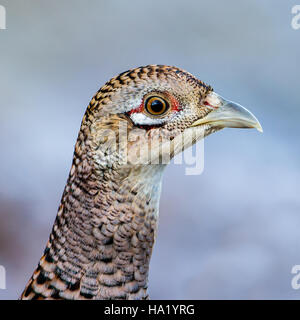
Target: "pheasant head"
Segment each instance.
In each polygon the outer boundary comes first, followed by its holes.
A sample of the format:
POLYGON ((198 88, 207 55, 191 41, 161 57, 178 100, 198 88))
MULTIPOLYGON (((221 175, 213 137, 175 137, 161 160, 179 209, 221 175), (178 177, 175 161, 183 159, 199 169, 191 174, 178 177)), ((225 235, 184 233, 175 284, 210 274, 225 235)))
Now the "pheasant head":
POLYGON ((164 155, 168 159, 205 136, 224 127, 232 127, 261 128, 256 118, 248 111, 242 107, 226 100, 214 93, 212 88, 185 71, 173 67, 150 65, 125 72, 114 78, 101 88, 92 100, 83 121, 83 126, 91 129, 90 137, 94 138, 94 146, 97 150, 98 156, 97 162, 101 168, 110 167, 118 168, 125 164, 135 166, 142 164, 164 163, 164 155), (194 137, 190 141, 188 137, 194 137))
POLYGON ((172 157, 206 136, 225 127, 252 128, 262 129, 256 118, 247 110, 235 103, 226 100, 214 92, 212 88, 189 73, 178 68, 159 65, 152 65, 126 71, 108 82, 98 91, 91 101, 83 118, 75 148, 72 166, 55 222, 43 256, 21 297, 23 299, 144 299, 148 297, 147 289, 148 269, 157 227, 158 210, 163 170, 172 157))

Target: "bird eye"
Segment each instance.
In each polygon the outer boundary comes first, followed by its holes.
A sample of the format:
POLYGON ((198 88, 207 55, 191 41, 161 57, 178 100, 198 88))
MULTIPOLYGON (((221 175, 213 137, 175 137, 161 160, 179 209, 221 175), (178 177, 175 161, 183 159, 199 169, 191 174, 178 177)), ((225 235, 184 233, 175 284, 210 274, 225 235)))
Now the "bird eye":
POLYGON ((169 108, 169 105, 167 101, 160 97, 156 96, 152 97, 149 97, 145 102, 145 110, 151 115, 156 116, 160 116, 167 112, 169 108))

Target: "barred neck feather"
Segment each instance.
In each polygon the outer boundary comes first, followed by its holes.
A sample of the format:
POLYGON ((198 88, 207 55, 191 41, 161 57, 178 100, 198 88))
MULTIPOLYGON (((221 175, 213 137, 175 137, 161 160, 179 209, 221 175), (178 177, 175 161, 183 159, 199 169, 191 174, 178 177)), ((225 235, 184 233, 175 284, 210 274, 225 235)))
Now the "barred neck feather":
POLYGON ((40 261, 38 266, 22 295, 22 299, 142 299, 148 298, 147 287, 148 269, 157 226, 158 207, 161 185, 163 166, 157 165, 140 167, 119 171, 110 169, 104 170, 97 170, 91 160, 82 152, 83 158, 79 159, 75 152, 73 164, 54 225, 44 254, 40 261))

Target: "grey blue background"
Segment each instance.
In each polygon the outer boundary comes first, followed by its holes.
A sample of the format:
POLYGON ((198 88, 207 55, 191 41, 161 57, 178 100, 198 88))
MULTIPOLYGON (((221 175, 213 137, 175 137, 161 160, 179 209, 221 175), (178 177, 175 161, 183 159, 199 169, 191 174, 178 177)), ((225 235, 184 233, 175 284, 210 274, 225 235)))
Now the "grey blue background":
POLYGON ((161 199, 159 231, 150 268, 150 294, 153 299, 300 299, 300 292, 291 287, 291 268, 300 262, 300 205, 299 188, 300 174, 299 126, 300 104, 299 83, 300 31, 291 28, 292 7, 297 1, 233 1, 205 1, 177 0, 153 1, 39 0, 0 0, 7 10, 7 30, 0 30, 0 262, 7 269, 7 290, 0 290, 0 299, 17 299, 36 266, 46 244, 70 168, 74 145, 83 114, 92 95, 110 78, 130 68, 150 64, 166 64, 181 67, 213 86, 216 92, 249 108, 259 119, 264 129, 263 135, 254 130, 226 129, 205 139, 205 169, 201 176, 185 176, 185 166, 171 164, 165 174, 161 199))

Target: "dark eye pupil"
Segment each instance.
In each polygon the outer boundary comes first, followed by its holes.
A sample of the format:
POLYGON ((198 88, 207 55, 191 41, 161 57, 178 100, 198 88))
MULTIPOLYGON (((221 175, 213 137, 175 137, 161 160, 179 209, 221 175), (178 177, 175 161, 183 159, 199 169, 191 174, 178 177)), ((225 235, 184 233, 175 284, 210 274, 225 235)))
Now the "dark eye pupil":
POLYGON ((163 115, 166 111, 168 111, 169 106, 167 102, 163 99, 159 97, 150 97, 146 100, 145 105, 145 109, 148 113, 149 114, 155 116, 159 116, 163 115))
POLYGON ((155 100, 151 102, 151 110, 152 108, 153 112, 158 113, 162 111, 164 107, 164 105, 162 101, 158 100, 155 100))

